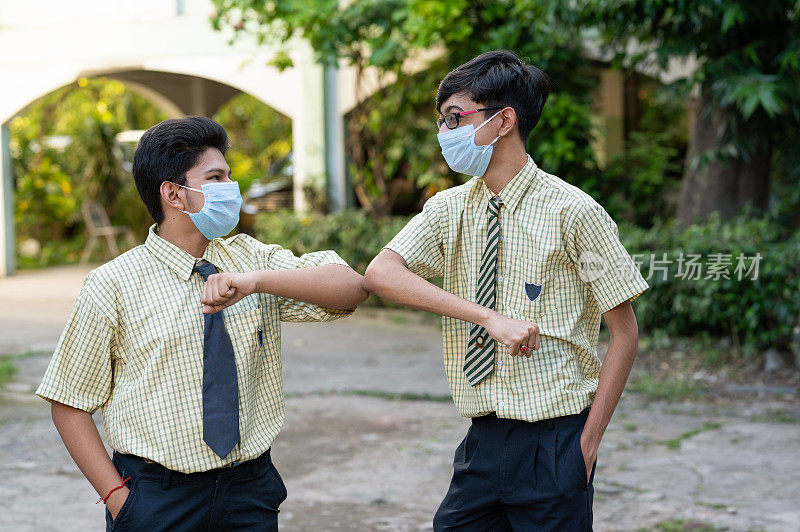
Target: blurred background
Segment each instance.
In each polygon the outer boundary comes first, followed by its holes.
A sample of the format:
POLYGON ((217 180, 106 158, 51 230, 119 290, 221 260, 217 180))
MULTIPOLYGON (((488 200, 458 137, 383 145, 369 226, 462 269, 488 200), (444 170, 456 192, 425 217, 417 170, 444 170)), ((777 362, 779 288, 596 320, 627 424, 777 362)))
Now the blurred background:
MULTIPOLYGON (((432 194, 464 181, 443 162, 436 137, 434 98, 438 82, 452 69, 486 50, 509 49, 546 72, 555 86, 527 148, 540 167, 593 195, 617 221, 621 239, 652 287, 634 304, 641 331, 641 352, 621 406, 628 405, 610 426, 609 449, 634 453, 608 465, 597 492, 597 530, 800 530, 798 479, 788 461, 800 457, 800 90, 800 3, 796 0, 588 0, 583 2, 448 0, 228 0, 54 1, 0 2, 0 289, 7 301, 0 317, 0 457, 33 420, 43 436, 42 453, 60 453, 67 472, 75 473, 58 441, 41 405, 27 399, 42 373, 82 279, 93 265, 142 242, 151 222, 130 176, 133 152, 143 131, 163 119, 201 113, 224 125, 232 143, 227 159, 246 199, 239 229, 299 253, 332 248, 360 272, 432 194), (685 486, 667 471, 697 459, 685 486), (678 461, 682 441, 705 437, 709 440, 678 461), (687 276, 685 259, 698 256, 702 272, 687 276), (639 476, 624 477, 635 454, 643 465, 639 476), (713 479, 754 489, 727 493, 713 479), (653 475, 667 475, 661 488, 646 486, 653 475), (741 260, 758 267, 741 276, 741 260), (663 451, 664 463, 653 460, 654 448, 663 451), (773 483, 761 484, 766 467, 773 483), (741 459, 749 451, 758 464, 741 459)), ((291 468, 288 529, 424 530, 448 481, 448 463, 463 426, 446 400, 436 318, 393 308, 373 297, 347 328, 287 328, 283 350, 303 352, 310 336, 341 335, 338 348, 319 340, 320 358, 286 360, 289 403, 309 424, 325 413, 312 401, 331 393, 353 417, 368 403, 364 421, 403 405, 409 416, 385 422, 401 433, 417 422, 420 441, 448 443, 425 451, 436 456, 430 498, 418 509, 390 477, 379 480, 384 496, 340 492, 354 521, 334 521, 344 503, 294 485, 299 498, 334 520, 315 522, 298 506, 293 512, 291 468), (344 377, 331 385, 313 380, 317 365, 337 363, 344 377), (440 424, 427 424, 416 413, 426 405, 442 410, 440 424), (415 351, 405 343, 409 330, 416 330, 415 351), (351 370, 358 360, 372 369, 363 374, 351 370), (343 358, 324 356, 339 349, 343 358)), ((18 517, 0 518, 0 527, 46 529, 50 524, 26 513, 23 493, 7 485, 6 500, 18 517)), ((368 443, 391 437, 356 426, 353 430, 368 443)), ((37 478, 16 462, 12 473, 23 484, 37 478)), ((408 486, 422 484, 426 473, 411 471, 408 486)), ((288 419, 286 442, 303 432, 288 419)), ((75 527, 88 526, 77 506, 75 527)), ((355 461, 353 471, 377 466, 355 461)))

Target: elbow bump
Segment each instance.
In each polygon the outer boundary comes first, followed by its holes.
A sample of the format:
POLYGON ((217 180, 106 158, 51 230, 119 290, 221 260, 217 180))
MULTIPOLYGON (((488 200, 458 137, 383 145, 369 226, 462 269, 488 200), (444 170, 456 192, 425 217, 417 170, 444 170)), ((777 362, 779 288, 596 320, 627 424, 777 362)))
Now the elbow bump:
POLYGON ((383 270, 380 265, 377 265, 373 262, 367 269, 365 273, 363 285, 366 290, 370 292, 374 292, 382 287, 382 282, 385 278, 386 274, 383 270))
POLYGON ((371 267, 366 270, 363 281, 362 285, 365 290, 369 292, 374 292, 376 284, 375 273, 371 267))

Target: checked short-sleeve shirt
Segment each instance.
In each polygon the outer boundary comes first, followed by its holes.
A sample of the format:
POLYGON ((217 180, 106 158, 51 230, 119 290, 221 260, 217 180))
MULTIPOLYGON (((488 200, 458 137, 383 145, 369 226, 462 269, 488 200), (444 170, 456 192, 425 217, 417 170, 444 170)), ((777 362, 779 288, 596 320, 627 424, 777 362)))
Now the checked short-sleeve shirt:
MULTIPOLYGON (((448 317, 443 317, 444 363, 453 399, 461 416, 473 417, 495 412, 499 417, 532 421, 579 413, 594 401, 601 365, 597 352, 601 315, 621 303, 634 298, 649 287, 619 239, 617 226, 603 208, 584 191, 540 170, 529 156, 526 165, 498 194, 503 203, 499 212, 502 239, 498 251, 495 310, 502 315, 539 324, 542 346, 529 357, 511 357, 503 346, 497 345, 494 371, 474 387, 468 382, 463 370, 471 324, 448 317)), ((487 202, 495 196, 477 176, 466 183, 441 192, 429 199, 420 213, 385 247, 401 255, 411 271, 425 278, 442 276, 444 290, 474 302, 482 252, 487 243, 487 202)))
MULTIPOLYGON (((114 450, 142 457, 187 474, 220 467, 230 462, 256 458, 267 450, 282 427, 285 415, 280 348, 280 321, 325 321, 348 315, 353 311, 340 311, 267 294, 252 294, 222 311, 233 345, 239 385, 240 440, 223 462, 203 441, 202 404, 204 321, 200 299, 204 283, 200 275, 191 271, 199 259, 158 236, 155 224, 144 243, 91 272, 86 278, 37 394, 46 400, 59 402, 91 413, 101 408, 107 441, 114 450)), ((315 252, 298 257, 277 245, 266 245, 243 233, 230 238, 211 240, 202 258, 214 264, 220 272, 291 269, 345 263, 334 251, 315 252)))

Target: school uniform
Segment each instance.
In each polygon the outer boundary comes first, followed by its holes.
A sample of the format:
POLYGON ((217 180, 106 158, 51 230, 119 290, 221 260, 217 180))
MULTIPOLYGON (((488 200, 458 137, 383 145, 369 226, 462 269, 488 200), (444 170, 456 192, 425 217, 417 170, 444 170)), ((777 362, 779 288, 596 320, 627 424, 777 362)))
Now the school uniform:
POLYGON ((539 324, 542 345, 528 357, 512 357, 479 326, 447 317, 443 317, 444 363, 450 390, 460 415, 474 419, 468 434, 455 453, 453 480, 434 520, 434 530, 585 530, 591 528, 593 472, 588 479, 579 441, 585 420, 597 389, 601 364, 596 352, 602 313, 641 294, 648 286, 619 239, 616 225, 603 208, 585 192, 541 170, 529 156, 524 168, 495 196, 480 177, 436 194, 386 247, 402 256, 411 271, 425 278, 443 277, 443 288, 457 296, 489 306, 504 316, 539 324))
POLYGON ((315 252, 298 257, 279 246, 264 244, 245 234, 210 241, 201 260, 160 237, 154 224, 144 243, 88 274, 37 394, 48 401, 55 401, 92 413, 101 408, 107 443, 114 451, 113 464, 130 479, 130 495, 113 523, 107 511, 107 529, 158 530, 236 529, 248 523, 247 530, 277 530, 278 505, 286 498, 285 487, 268 454, 285 418, 280 347, 280 321, 327 321, 352 314, 268 294, 252 294, 223 310, 218 318, 203 314, 200 299, 204 283, 209 273, 288 269, 346 263, 332 251, 315 252), (210 346, 219 330, 208 327, 212 322, 226 331, 224 346, 231 355, 224 362, 233 381, 210 381, 210 346), (211 436, 227 438, 228 444, 212 450, 211 436), (222 402, 232 411, 217 413, 211 421, 207 415, 222 402), (224 397, 210 396, 215 386, 225 392, 224 397))

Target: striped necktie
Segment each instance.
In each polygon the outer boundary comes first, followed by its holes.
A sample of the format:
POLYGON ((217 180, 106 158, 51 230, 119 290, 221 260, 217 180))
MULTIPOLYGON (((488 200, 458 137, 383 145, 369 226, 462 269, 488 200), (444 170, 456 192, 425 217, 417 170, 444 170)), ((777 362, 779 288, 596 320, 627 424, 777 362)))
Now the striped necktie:
MULTIPOLYGON (((477 286, 477 294, 476 303, 494 310, 495 301, 497 255, 500 239, 499 208, 502 203, 501 199, 496 196, 489 201, 488 210, 488 234, 487 243, 482 256, 477 286)), ((495 358, 495 342, 481 325, 473 325, 470 334, 468 349, 463 368, 466 376, 472 386, 476 385, 493 371, 495 358)))

